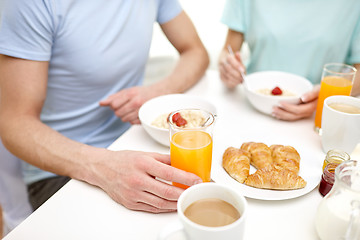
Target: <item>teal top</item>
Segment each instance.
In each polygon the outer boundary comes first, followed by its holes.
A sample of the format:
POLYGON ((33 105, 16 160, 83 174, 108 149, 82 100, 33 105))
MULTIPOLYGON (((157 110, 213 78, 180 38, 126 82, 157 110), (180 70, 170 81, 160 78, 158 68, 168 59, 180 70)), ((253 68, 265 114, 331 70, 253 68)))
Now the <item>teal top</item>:
POLYGON ((247 67, 247 73, 270 70, 284 71, 303 76, 315 84, 320 83, 323 66, 327 63, 334 62, 351 64, 360 63, 360 0, 354 0, 271 0, 227 0, 223 11, 222 22, 232 30, 244 33, 245 40, 249 46, 251 54, 247 67))

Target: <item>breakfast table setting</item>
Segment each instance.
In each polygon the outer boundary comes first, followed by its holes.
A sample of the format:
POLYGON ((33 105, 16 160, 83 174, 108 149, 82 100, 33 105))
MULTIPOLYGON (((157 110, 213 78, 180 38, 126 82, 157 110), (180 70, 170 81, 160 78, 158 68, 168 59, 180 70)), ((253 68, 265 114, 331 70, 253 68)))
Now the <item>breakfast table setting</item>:
MULTIPOLYGON (((244 230, 244 239, 249 240, 271 239, 284 240, 317 240, 316 219, 318 207, 324 197, 319 192, 319 185, 323 171, 323 164, 326 154, 322 147, 322 141, 320 135, 314 129, 314 116, 296 121, 282 121, 259 109, 249 100, 249 96, 242 85, 233 90, 227 89, 221 82, 218 71, 208 70, 199 82, 182 96, 207 102, 216 113, 213 131, 213 142, 211 172, 211 181, 225 185, 245 197, 247 204, 247 211, 244 230), (259 142, 269 145, 278 144, 295 147, 301 158, 299 174, 306 182, 306 186, 300 189, 290 190, 275 190, 254 188, 238 182, 225 171, 222 165, 224 151, 230 147, 240 148, 244 142, 259 142)), ((176 212, 156 214, 130 210, 112 200, 104 191, 99 188, 77 180, 71 180, 24 221, 4 238, 5 240, 34 239, 40 240, 45 239, 147 239, 151 240, 164 239, 188 240, 182 229, 168 234, 167 231, 180 223, 176 212)), ((146 127, 142 124, 133 126, 107 148, 112 151, 127 150, 132 150, 154 152, 169 154, 171 149, 154 138, 146 127)), ((155 119, 161 111, 154 109, 152 118, 155 119)), ((281 73, 272 72, 281 79, 281 73)), ((251 166, 250 174, 256 170, 251 166)), ((196 100, 189 102, 196 105, 196 100)), ((260 108, 269 103, 263 103, 260 108)), ((167 101, 160 101, 164 105, 167 101)))

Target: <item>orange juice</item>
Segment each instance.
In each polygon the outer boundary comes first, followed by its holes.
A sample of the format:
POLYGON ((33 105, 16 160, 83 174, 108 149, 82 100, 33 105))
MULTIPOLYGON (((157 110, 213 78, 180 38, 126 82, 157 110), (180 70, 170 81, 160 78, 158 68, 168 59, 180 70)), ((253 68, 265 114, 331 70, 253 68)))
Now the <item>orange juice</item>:
POLYGON ((316 112, 315 119, 315 127, 317 128, 321 128, 321 124, 322 112, 324 101, 327 97, 334 95, 347 95, 349 96, 351 91, 352 85, 352 81, 341 77, 333 76, 325 76, 321 82, 320 92, 319 94, 316 112))
MULTIPOLYGON (((170 148, 171 166, 181 169, 185 171, 193 173, 197 175, 205 182, 209 182, 210 178, 212 155, 212 137, 207 133, 203 131, 189 130, 181 131, 176 133, 172 136, 170 148)), ((189 187, 178 183, 173 183, 173 185, 184 188, 188 188, 189 187)))

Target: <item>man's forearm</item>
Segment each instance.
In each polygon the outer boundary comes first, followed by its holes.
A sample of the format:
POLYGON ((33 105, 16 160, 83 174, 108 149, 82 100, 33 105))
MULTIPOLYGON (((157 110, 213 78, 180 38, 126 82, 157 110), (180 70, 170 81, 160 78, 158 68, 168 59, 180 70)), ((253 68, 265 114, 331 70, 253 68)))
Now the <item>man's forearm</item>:
POLYGON ((102 151, 108 151, 105 149, 101 150, 69 139, 45 125, 36 118, 29 116, 22 116, 14 120, 10 118, 8 120, 1 123, 1 135, 5 146, 15 155, 25 161, 46 171, 52 172, 59 175, 69 176, 69 177, 89 182, 93 182, 90 169, 91 167, 91 159, 95 159, 98 154, 102 151))

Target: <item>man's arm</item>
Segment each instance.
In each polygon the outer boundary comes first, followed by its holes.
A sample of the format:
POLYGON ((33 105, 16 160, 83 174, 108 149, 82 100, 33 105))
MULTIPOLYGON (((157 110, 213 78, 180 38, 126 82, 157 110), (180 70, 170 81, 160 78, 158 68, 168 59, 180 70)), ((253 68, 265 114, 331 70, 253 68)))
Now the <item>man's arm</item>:
POLYGON ((179 182, 189 186, 202 181, 198 176, 169 166, 170 160, 169 156, 155 153, 148 153, 129 151, 111 151, 86 145, 69 139, 40 122, 40 113, 46 97, 48 62, 31 61, 0 55, 0 127, 1 137, 5 146, 15 155, 27 162, 44 170, 87 182, 100 187, 111 197, 116 201, 131 209, 155 212, 166 212, 176 210, 176 201, 183 190, 157 180, 156 177, 169 181, 179 182))
POLYGON ((25 159, 32 164, 48 171, 54 172, 58 174, 74 177, 74 173, 80 170, 82 166, 76 166, 67 155, 72 155, 76 148, 80 149, 84 146, 75 142, 69 144, 70 141, 64 141, 65 137, 43 124, 40 120, 40 114, 46 95, 48 62, 41 62, 24 60, 1 55, 0 58, 0 88, 1 92, 0 97, 0 130, 4 145, 21 159, 25 159), (47 160, 52 158, 52 161, 47 160))
POLYGON ((186 91, 200 80, 209 64, 209 58, 207 52, 202 43, 191 21, 185 12, 181 12, 178 16, 168 22, 161 25, 163 31, 168 39, 181 55, 172 73, 163 79, 149 86, 136 87, 125 89, 114 94, 105 100, 100 102, 100 106, 108 106, 112 108, 116 115, 124 121, 127 121, 133 124, 139 124, 138 111, 143 103, 150 99, 164 94, 179 93, 186 91))
POLYGON ((157 89, 163 93, 177 93, 186 91, 199 81, 199 80, 203 75, 209 64, 209 58, 206 50, 199 37, 193 24, 187 14, 183 11, 176 17, 170 21, 161 25, 162 30, 168 39, 180 54, 180 57, 173 71, 169 76, 153 85, 153 89, 157 89))

